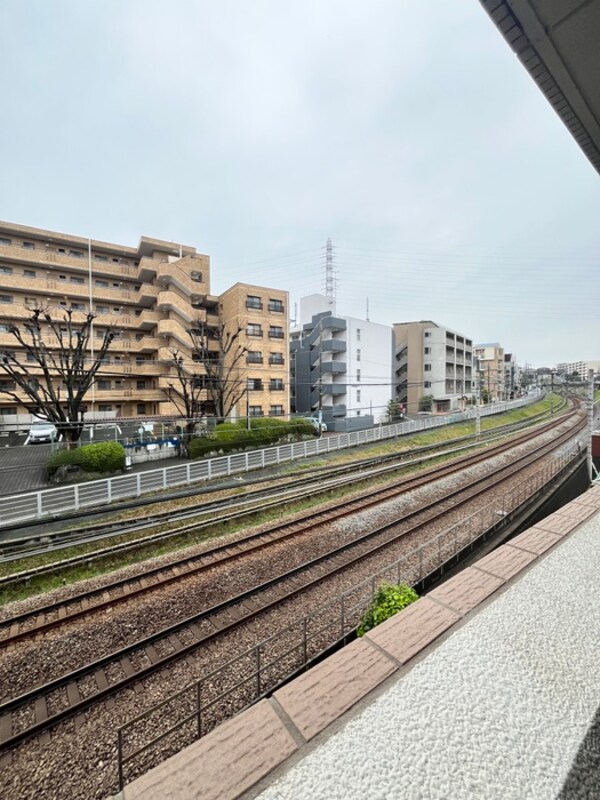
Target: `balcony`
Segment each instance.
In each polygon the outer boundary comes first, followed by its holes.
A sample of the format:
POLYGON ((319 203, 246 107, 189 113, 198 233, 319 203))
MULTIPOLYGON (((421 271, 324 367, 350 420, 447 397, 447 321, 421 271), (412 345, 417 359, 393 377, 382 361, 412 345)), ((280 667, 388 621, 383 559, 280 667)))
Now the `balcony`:
MULTIPOLYGON (((283 357, 279 358, 275 358, 274 356, 270 356, 268 360, 269 365, 272 366, 284 366, 285 364, 285 360, 283 357)), ((262 359, 261 362, 262 364, 262 359)))
POLYGON ((268 311, 274 313, 284 313, 285 308, 282 302, 278 301, 270 301, 268 305, 268 311))
MULTIPOLYGON (((42 271, 46 268, 53 273, 57 272, 63 268, 67 271, 73 271, 87 276, 89 271, 87 243, 84 250, 83 245, 70 247, 83 253, 81 257, 72 256, 67 253, 59 253, 48 245, 37 246, 34 250, 12 245, 0 247, 0 255, 9 259, 13 264, 17 264, 42 271)), ((100 275, 119 278, 128 278, 133 281, 138 279, 139 273, 137 268, 131 265, 118 263, 111 261, 99 262, 92 258, 91 268, 93 276, 100 275)), ((136 256, 132 252, 131 259, 136 256)))
POLYGON ((285 334, 283 330, 275 329, 271 328, 269 331, 268 336, 269 334, 269 339, 277 339, 282 340, 285 338, 285 334))
POLYGON ((146 283, 142 283, 139 290, 134 295, 134 299, 139 305, 147 307, 153 306, 156 302, 160 292, 160 286, 146 283))
POLYGON ((314 372, 324 375, 340 375, 346 373, 346 362, 336 361, 329 362, 322 362, 320 367, 315 368, 310 372, 314 376, 314 372))
POLYGON ((263 304, 261 300, 257 299, 256 300, 246 299, 246 309, 251 310, 263 310, 263 304))
POLYGON ((172 338, 176 339, 178 343, 182 345, 189 351, 192 347, 192 341, 190 335, 184 326, 176 319, 168 318, 159 320, 157 327, 157 332, 161 337, 168 338, 172 338))
POLYGON ((285 387, 283 383, 283 381, 270 381, 269 384, 269 391, 273 392, 274 391, 281 391, 281 392, 285 391, 285 387))
MULTIPOLYGON (((250 365, 261 365, 264 363, 262 354, 253 355, 252 357, 248 354, 246 359, 246 363, 250 365)), ((269 365, 271 362, 269 359, 269 365)))
POLYGON ((189 302, 183 298, 178 293, 163 290, 158 293, 157 300, 157 306, 159 310, 163 312, 168 311, 176 314, 189 323, 193 322, 196 317, 196 315, 189 302))
POLYGON ((340 353, 344 353, 347 349, 346 342, 342 340, 332 339, 327 339, 320 342, 320 348, 322 352, 340 353))
POLYGON ((206 291, 206 282, 202 279, 195 279, 193 275, 204 277, 203 263, 201 259, 195 259, 189 256, 169 262, 159 262, 157 270, 157 280, 161 286, 168 286, 172 284, 182 291, 186 297, 192 297, 199 298, 205 295, 206 291))

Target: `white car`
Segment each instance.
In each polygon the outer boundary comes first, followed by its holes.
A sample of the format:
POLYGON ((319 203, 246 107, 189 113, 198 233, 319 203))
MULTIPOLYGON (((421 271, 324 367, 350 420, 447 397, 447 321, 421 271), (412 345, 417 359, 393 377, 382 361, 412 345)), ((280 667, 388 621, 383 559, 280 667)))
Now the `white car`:
MULTIPOLYGON (((311 423, 317 432, 319 431, 319 419, 316 417, 306 417, 305 420, 311 423)), ((320 432, 327 432, 327 424, 321 420, 320 427, 320 432)))
POLYGON ((25 444, 50 443, 61 440, 57 428, 53 423, 47 420, 39 420, 32 423, 25 444))

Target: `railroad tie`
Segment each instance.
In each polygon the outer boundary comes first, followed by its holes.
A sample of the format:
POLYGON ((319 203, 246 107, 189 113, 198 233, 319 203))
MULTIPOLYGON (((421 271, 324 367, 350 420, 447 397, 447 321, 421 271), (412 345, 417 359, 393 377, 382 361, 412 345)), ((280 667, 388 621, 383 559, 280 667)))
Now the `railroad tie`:
POLYGON ((4 742, 12 736, 12 717, 11 713, 7 713, 0 717, 0 743, 4 742))

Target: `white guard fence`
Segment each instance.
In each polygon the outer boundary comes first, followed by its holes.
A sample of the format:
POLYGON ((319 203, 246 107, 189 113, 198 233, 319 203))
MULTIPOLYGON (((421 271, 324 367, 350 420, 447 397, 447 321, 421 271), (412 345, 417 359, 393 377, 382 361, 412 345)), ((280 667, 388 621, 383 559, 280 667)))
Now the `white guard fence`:
MULTIPOLYGON (((360 445, 371 443, 475 418, 477 409, 471 408, 465 412, 442 416, 436 416, 376 427, 355 432, 332 435, 305 441, 196 461, 186 461, 162 468, 17 495, 0 497, 0 529, 10 528, 12 524, 56 516, 140 496, 147 493, 174 488, 259 469, 360 445)), ((481 416, 490 416, 540 401, 540 395, 480 407, 481 416)))

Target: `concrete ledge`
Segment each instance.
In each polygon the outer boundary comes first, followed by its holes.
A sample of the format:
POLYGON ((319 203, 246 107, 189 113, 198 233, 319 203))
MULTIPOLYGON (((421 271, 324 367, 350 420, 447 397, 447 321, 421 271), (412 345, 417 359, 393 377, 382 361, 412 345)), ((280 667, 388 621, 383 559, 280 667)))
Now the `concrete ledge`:
POLYGON ((263 700, 225 723, 198 741, 126 786, 123 793, 124 800, 233 800, 285 760, 297 749, 297 745, 281 720, 267 701, 263 700))
POLYGON ((336 653, 277 691, 271 701, 264 700, 225 723, 214 731, 126 787, 123 800, 159 800, 201 798, 205 800, 233 800, 244 794, 254 796, 250 789, 280 766, 306 742, 323 732, 350 709, 386 682, 402 667, 428 648, 435 640, 531 565, 556 544, 600 510, 600 488, 594 487, 577 499, 437 587, 403 612, 336 653))
POLYGON ((309 740, 369 693, 398 668, 390 659, 360 638, 334 654, 275 693, 276 699, 305 739, 309 740))

